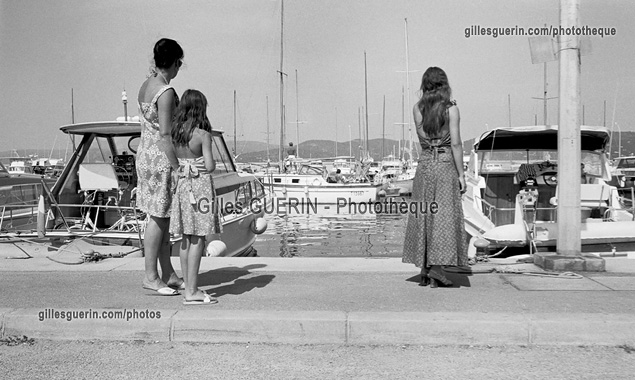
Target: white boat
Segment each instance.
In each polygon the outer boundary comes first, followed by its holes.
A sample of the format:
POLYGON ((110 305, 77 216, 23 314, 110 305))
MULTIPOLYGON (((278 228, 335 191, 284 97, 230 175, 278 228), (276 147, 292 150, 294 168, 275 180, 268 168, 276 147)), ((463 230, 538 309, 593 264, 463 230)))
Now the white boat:
POLYGON ((356 181, 352 175, 349 183, 327 183, 327 169, 323 166, 302 164, 297 173, 269 173, 261 177, 263 184, 268 187, 275 198, 281 198, 290 201, 306 202, 311 201, 320 204, 336 204, 345 202, 346 204, 366 202, 377 200, 379 190, 381 185, 373 183, 367 180, 363 182, 356 181))
POLYGON ((635 156, 624 156, 615 158, 615 165, 613 168, 613 179, 614 183, 619 190, 624 190, 627 195, 629 195, 630 189, 635 187, 635 156))
POLYGON ((375 183, 383 185, 386 195, 400 196, 409 195, 412 193, 413 181, 416 171, 416 166, 409 165, 392 155, 389 155, 381 161, 379 168, 379 172, 375 175, 373 180, 375 183))
POLYGON ((39 173, 35 173, 32 163, 31 158, 25 157, 9 157, 10 162, 8 170, 11 175, 34 174, 41 174, 39 173))
POLYGON ((38 175, 19 172, 9 172, 4 165, 0 164, 0 231, 9 231, 15 229, 36 229, 37 208, 39 196, 42 192, 42 182, 52 186, 54 181, 50 179, 44 179, 38 175))
MULTIPOLYGON (((49 206, 39 214, 39 231, 18 231, 21 239, 38 237, 57 238, 80 238, 89 237, 93 240, 101 240, 125 245, 140 246, 143 235, 146 217, 135 205, 137 178, 135 166, 136 160, 136 150, 141 134, 141 123, 133 121, 115 121, 72 124, 61 127, 62 131, 80 142, 53 188, 47 191, 47 195, 44 199, 49 206)), ((221 239, 227 247, 223 255, 234 256, 249 254, 256 235, 267 229, 262 204, 266 202, 264 189, 261 183, 251 174, 239 173, 227 147, 221 131, 213 130, 213 154, 216 161, 216 168, 212 175, 214 180, 221 212, 223 229, 221 239)), ((16 231, 2 231, 5 236, 15 236, 16 231)), ((173 237, 174 242, 181 237, 173 237)))
MULTIPOLYGON (((557 183, 557 141, 558 127, 553 125, 494 129, 485 133, 475 142, 466 174, 467 191, 463 198, 463 206, 466 230, 474 243, 484 238, 492 249, 510 246, 554 247, 557 241, 557 226, 556 215, 558 187, 570 185, 557 183)), ((620 200, 616 187, 607 183, 611 178, 605 152, 610 133, 603 127, 581 126, 581 158, 583 165, 581 173, 581 233, 582 245, 627 243, 635 242, 635 222, 632 208, 626 208, 620 200)))

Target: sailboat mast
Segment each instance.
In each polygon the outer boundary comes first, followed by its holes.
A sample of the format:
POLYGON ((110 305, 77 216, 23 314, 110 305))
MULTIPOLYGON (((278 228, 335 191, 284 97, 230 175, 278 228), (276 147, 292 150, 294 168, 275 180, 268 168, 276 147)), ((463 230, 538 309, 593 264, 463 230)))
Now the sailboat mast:
POLYGON ((75 123, 74 114, 74 99, 73 88, 71 88, 71 123, 73 124, 75 123))
POLYGON ((299 119, 299 105, 298 84, 298 73, 296 68, 295 72, 296 92, 296 157, 300 157, 299 148, 300 143, 299 140, 299 126, 300 122, 299 119))
MULTIPOLYGON (((409 73, 409 58, 408 41, 408 37, 407 18, 405 18, 405 40, 406 62, 406 85, 407 93, 406 91, 407 103, 408 107, 411 107, 410 98, 409 73)), ((410 119, 409 117, 408 120, 409 142, 408 141, 410 160, 413 160, 412 149, 413 149, 412 142, 413 137, 412 136, 412 131, 410 119)))
POLYGON ((280 54, 280 68, 279 72, 280 76, 280 128, 281 130, 280 135, 279 156, 278 154, 280 168, 284 167, 283 166, 283 150, 285 138, 284 117, 284 76, 283 65, 284 37, 284 0, 281 0, 281 32, 280 47, 281 45, 280 54))
POLYGON ((366 51, 364 51, 364 61, 365 89, 365 124, 366 122, 365 129, 365 146, 366 156, 370 155, 369 154, 368 140, 368 101, 367 80, 367 68, 366 51))
POLYGON ((382 145, 381 154, 382 154, 381 158, 383 159, 385 156, 385 150, 384 152, 385 146, 385 108, 386 104, 385 101, 386 99, 384 94, 383 103, 383 111, 382 116, 383 114, 382 129, 382 145))
POLYGON ((399 142, 399 151, 400 159, 404 159, 404 156, 402 146, 402 140, 404 144, 403 148, 405 148, 405 137, 404 133, 405 119, 405 91, 403 85, 402 87, 402 117, 401 130, 401 134, 399 142))
POLYGON ((234 90, 234 105, 233 109, 234 113, 234 125, 233 147, 233 153, 235 159, 237 157, 236 132, 237 134, 236 121, 236 90, 234 90))
MULTIPOLYGON (((362 108, 358 107, 358 128, 359 144, 361 144, 357 146, 362 147, 363 145, 362 141, 361 123, 361 109, 362 108)), ((362 160, 361 153, 360 151, 360 161, 362 160)))
POLYGON ((270 141, 269 136, 270 132, 269 125, 269 107, 268 96, 266 96, 267 117, 267 160, 268 162, 270 159, 270 154, 269 149, 270 141))
POLYGON ((338 155, 338 140, 337 135, 338 127, 337 108, 336 106, 335 109, 335 157, 339 156, 338 155))

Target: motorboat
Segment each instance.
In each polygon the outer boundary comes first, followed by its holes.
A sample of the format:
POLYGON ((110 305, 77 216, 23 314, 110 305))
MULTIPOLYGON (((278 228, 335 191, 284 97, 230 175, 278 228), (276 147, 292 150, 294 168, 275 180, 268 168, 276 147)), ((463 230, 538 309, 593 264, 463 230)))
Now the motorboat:
MULTIPOLYGON (((141 127, 139 121, 106 121, 74 124, 62 126, 61 131, 79 143, 54 186, 45 188, 44 205, 40 209, 38 231, 20 231, 20 238, 38 237, 73 239, 89 238, 123 245, 142 246, 143 235, 147 216, 136 207, 136 149, 140 141, 141 127)), ((252 174, 237 172, 236 165, 226 145, 222 130, 212 130, 213 154, 217 167, 212 174, 217 194, 217 201, 220 208, 223 229, 221 239, 227 248, 221 255, 228 256, 249 255, 257 234, 264 232, 267 226, 262 204, 266 202, 264 188, 252 174)), ((180 236, 172 236, 172 242, 180 240, 180 236)))
POLYGON ((319 204, 332 204, 373 202, 377 200, 379 190, 381 186, 372 182, 361 175, 352 174, 345 177, 348 181, 339 183, 329 183, 327 180, 329 172, 324 165, 314 165, 307 163, 302 163, 296 173, 271 173, 263 174, 261 178, 264 185, 269 188, 274 197, 284 199, 290 202, 313 202, 319 204))
MULTIPOLYGON (((467 192, 462 199, 466 230, 474 244, 492 249, 514 246, 529 246, 533 249, 540 247, 555 247, 557 242, 557 223, 558 187, 579 185, 558 183, 558 125, 541 125, 511 128, 500 128, 489 130, 475 141, 466 173, 467 192)), ((606 153, 610 133, 603 127, 581 126, 581 154, 580 191, 581 245, 611 244, 635 242, 635 223, 633 206, 625 207, 615 186, 610 185, 611 176, 606 153)))
POLYGON ((36 226, 38 198, 42 192, 44 184, 53 185, 54 181, 39 175, 14 171, 10 171, 0 162, 0 233, 18 228, 22 229, 35 228, 36 226))
POLYGON ((613 182, 617 188, 623 192, 626 196, 633 196, 630 194, 635 186, 635 156, 623 156, 615 158, 615 164, 613 172, 613 182))
POLYGON ((412 194, 413 182, 417 167, 409 164, 392 155, 389 155, 381 161, 379 168, 379 172, 375 175, 373 181, 378 184, 384 185, 383 187, 386 195, 402 196, 412 194))
POLYGON ((8 169, 9 173, 13 175, 34 174, 43 174, 41 173, 36 173, 32 164, 31 158, 26 157, 10 157, 9 160, 10 161, 8 169))

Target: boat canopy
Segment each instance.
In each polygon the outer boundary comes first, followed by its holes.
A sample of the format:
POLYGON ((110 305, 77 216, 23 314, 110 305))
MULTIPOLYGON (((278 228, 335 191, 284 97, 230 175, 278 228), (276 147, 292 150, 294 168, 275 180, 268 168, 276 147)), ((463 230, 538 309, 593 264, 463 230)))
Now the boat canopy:
MULTIPOLYGON (((527 126, 507 128, 497 128, 484 133, 474 144, 474 151, 480 151, 541 150, 557 150, 558 140, 558 125, 538 126, 527 126)), ((609 141, 610 136, 608 131, 605 127, 591 126, 581 126, 581 150, 588 151, 604 150, 609 141)))
MULTIPOLYGON (((72 124, 60 127, 61 131, 68 134, 81 135, 94 134, 101 137, 114 136, 138 136, 141 132, 141 127, 140 122, 130 121, 105 121, 103 122, 92 122, 72 124)), ((218 133, 223 133, 223 131, 217 130, 212 131, 218 133)))

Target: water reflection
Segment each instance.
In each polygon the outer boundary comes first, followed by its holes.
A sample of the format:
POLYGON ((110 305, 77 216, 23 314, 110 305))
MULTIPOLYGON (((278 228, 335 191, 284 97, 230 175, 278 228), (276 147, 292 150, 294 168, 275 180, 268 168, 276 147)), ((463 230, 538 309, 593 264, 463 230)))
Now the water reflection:
POLYGON ((407 216, 396 213, 351 213, 345 208, 338 209, 335 205, 317 205, 317 212, 297 212, 293 210, 278 210, 265 216, 269 224, 266 232, 259 236, 254 244, 259 256, 272 257, 400 257, 402 252, 407 216))

